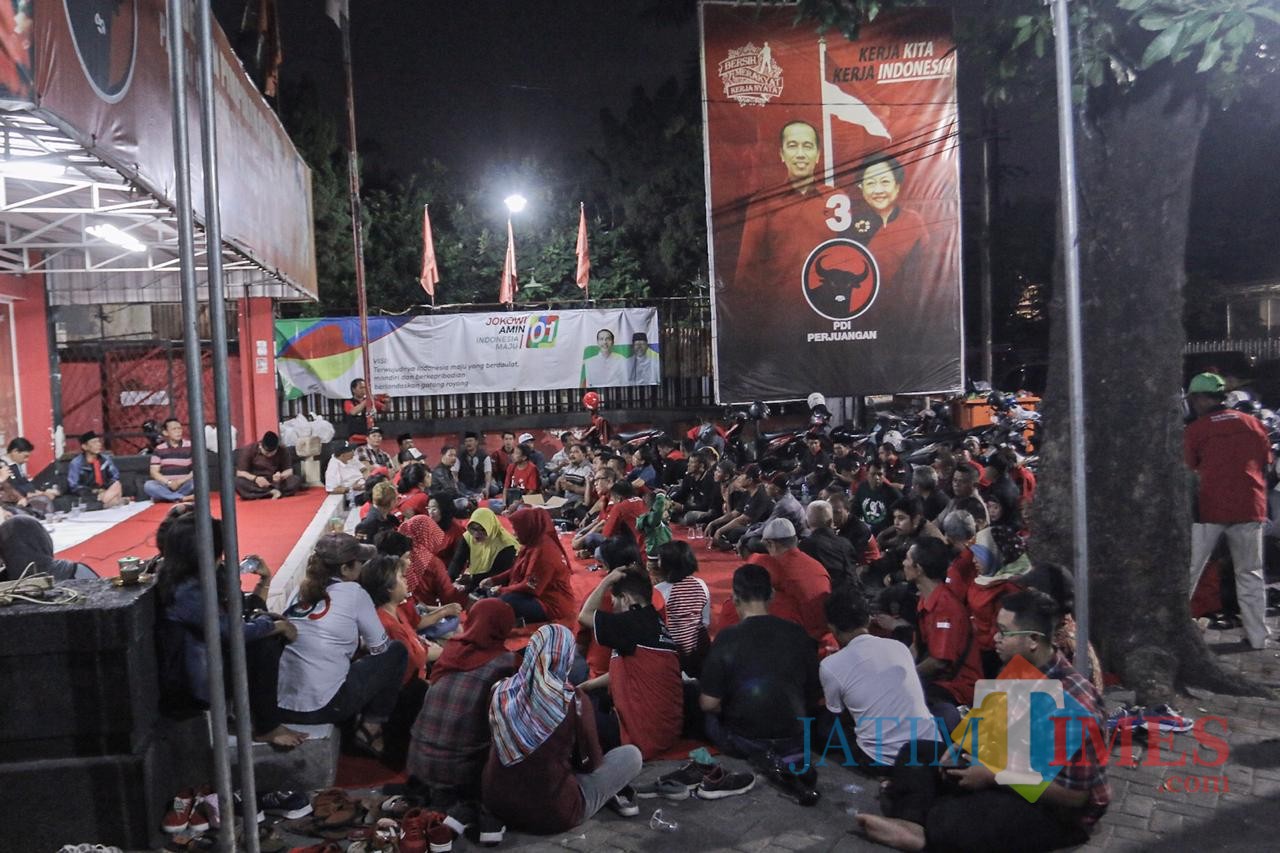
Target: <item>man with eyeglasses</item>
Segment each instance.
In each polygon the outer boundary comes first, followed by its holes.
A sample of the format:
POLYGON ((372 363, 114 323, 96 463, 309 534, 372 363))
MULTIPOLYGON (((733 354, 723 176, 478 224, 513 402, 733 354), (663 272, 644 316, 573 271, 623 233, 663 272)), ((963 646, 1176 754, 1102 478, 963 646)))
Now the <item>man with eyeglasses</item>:
MULTIPOLYGON (((858 815, 858 827, 870 839, 900 850, 940 849, 1046 851, 1085 843, 1110 802, 1110 791, 1105 770, 1090 738, 1085 736, 1082 748, 1058 773, 1033 804, 1008 787, 997 784, 993 772, 976 762, 960 767, 933 767, 922 747, 916 756, 908 746, 899 753, 885 800, 885 816, 858 815)), ((1092 716, 1099 730, 1105 730, 1100 696, 1094 686, 1069 664, 1051 642, 1058 611, 1052 597, 1030 588, 1004 597, 996 622, 996 649, 1006 663, 1020 656, 1041 671, 1046 678, 1061 681, 1062 689, 1092 716)))

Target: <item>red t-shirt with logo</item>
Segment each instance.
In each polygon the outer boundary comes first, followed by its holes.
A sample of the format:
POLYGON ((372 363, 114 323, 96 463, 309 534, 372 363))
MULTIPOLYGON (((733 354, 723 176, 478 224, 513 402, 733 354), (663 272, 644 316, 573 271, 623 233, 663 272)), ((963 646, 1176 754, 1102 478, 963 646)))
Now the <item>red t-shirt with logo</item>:
POLYGON ((951 694, 959 704, 972 705, 975 683, 982 675, 978 645, 974 639, 968 611, 963 602, 946 583, 937 585, 929 595, 918 603, 918 626, 923 645, 929 657, 948 662, 955 676, 938 678, 933 682, 951 694), (955 664, 958 660, 960 664, 957 670, 955 664))
POLYGON ((1199 475, 1198 504, 1198 521, 1203 523, 1231 524, 1267 520, 1266 468, 1272 458, 1266 431, 1256 417, 1226 408, 1203 414, 1186 427, 1184 434, 1184 456, 1186 464, 1199 475))

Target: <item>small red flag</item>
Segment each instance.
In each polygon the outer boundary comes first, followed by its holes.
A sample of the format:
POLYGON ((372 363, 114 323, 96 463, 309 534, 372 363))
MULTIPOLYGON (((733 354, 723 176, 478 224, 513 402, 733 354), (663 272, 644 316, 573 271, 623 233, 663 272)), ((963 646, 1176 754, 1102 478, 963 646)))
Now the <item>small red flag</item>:
POLYGON ((515 295, 518 290, 517 273, 514 242, 512 226, 509 218, 508 223, 508 242, 502 275, 499 298, 500 303, 510 305, 514 303, 515 295))
POLYGON ((588 252, 587 224, 585 218, 585 209, 584 204, 580 202, 580 219, 576 249, 577 260, 576 275, 576 283, 582 289, 587 290, 591 265, 588 252))
POLYGON ((435 285, 440 280, 429 218, 428 205, 424 205, 423 236, 423 254, 422 271, 419 281, 424 290, 431 298, 434 304, 435 290, 435 285))

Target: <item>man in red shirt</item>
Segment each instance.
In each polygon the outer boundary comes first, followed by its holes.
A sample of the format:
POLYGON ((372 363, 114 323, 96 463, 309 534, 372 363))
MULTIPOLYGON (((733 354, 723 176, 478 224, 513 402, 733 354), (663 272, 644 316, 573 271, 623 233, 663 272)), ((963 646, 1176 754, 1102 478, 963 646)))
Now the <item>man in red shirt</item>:
POLYGON ((367 384, 364 378, 355 378, 350 385, 352 397, 343 404, 348 437, 355 435, 365 435, 368 430, 368 415, 385 413, 389 405, 389 399, 383 394, 371 400, 368 395, 367 384))
POLYGON ((769 610, 770 614, 799 623, 815 641, 821 642, 828 632, 825 611, 825 603, 831 592, 831 578, 821 563, 799 550, 797 533, 791 521, 783 518, 776 518, 769 521, 763 529, 762 540, 767 553, 754 555, 747 562, 763 566, 769 573, 775 591, 769 610))
POLYGON ((637 519, 648 511, 643 499, 636 495, 636 489, 632 484, 624 479, 620 479, 611 486, 612 505, 601 532, 604 539, 619 535, 629 535, 637 541, 641 553, 645 553, 645 542, 638 528, 637 519))
POLYGON ((610 572, 589 596, 578 615, 581 626, 591 629, 599 645, 612 650, 607 672, 578 686, 589 693, 607 687, 609 703, 601 693, 591 694, 597 709, 597 722, 603 748, 607 750, 621 744, 634 744, 649 761, 671 748, 680 735, 683 724, 683 692, 678 651, 652 601, 652 590, 647 576, 620 567, 610 572), (601 608, 606 594, 612 597, 612 613, 601 608))
POLYGON ((924 684, 926 701, 932 713, 943 718, 948 731, 954 730, 961 720, 957 705, 973 705, 975 682, 982 676, 978 650, 966 606, 946 582, 951 555, 948 545, 938 539, 922 538, 908 550, 903 566, 906 579, 918 589, 918 634, 917 673, 924 684))
POLYGON ((1263 649, 1268 643, 1268 630, 1264 622, 1265 592, 1263 565, 1263 528, 1268 518, 1265 471, 1272 458, 1266 431, 1255 417, 1225 407, 1226 384, 1220 375, 1203 373, 1192 378, 1188 388, 1188 400, 1197 417, 1184 432, 1184 456, 1186 464, 1199 476, 1197 516, 1192 528, 1192 549, 1189 593, 1193 595, 1206 564, 1222 534, 1226 534, 1235 571, 1237 594, 1246 640, 1253 649, 1263 649))

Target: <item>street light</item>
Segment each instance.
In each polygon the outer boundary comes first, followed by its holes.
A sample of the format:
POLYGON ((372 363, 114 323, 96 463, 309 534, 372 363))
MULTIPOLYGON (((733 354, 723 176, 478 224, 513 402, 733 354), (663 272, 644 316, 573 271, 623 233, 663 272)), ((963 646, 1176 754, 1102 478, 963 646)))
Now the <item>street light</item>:
POLYGON ((504 202, 510 212, 514 214, 522 212, 525 208, 527 204, 527 199, 520 194, 516 193, 505 198, 504 202))

